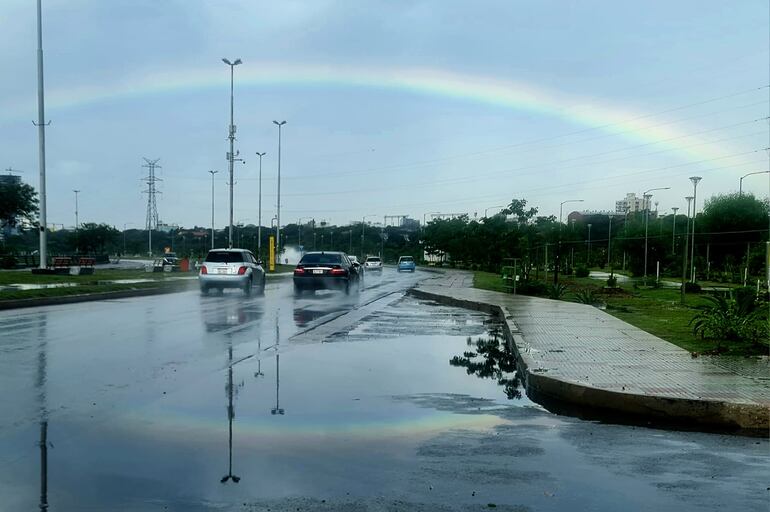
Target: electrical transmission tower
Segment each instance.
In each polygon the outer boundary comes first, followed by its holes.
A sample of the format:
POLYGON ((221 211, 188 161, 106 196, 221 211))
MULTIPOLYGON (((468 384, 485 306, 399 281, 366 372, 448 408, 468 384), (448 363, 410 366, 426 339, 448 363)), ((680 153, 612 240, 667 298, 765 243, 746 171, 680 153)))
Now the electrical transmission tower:
POLYGON ((149 254, 152 255, 152 230, 158 228, 158 216, 156 200, 156 194, 160 193, 156 188, 156 183, 163 180, 155 176, 155 170, 162 167, 156 164, 160 159, 151 160, 143 157, 146 163, 141 167, 149 169, 147 177, 142 179, 147 183, 148 188, 142 192, 148 194, 147 210, 146 217, 146 228, 148 232, 148 246, 149 254))

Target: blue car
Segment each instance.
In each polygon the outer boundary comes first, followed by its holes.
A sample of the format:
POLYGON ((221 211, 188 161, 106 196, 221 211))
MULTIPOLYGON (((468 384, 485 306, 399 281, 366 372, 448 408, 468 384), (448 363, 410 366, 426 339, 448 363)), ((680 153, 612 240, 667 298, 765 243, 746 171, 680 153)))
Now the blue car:
POLYGON ((398 261, 397 268, 398 272, 405 271, 414 272, 416 267, 415 262, 412 256, 401 256, 398 261))

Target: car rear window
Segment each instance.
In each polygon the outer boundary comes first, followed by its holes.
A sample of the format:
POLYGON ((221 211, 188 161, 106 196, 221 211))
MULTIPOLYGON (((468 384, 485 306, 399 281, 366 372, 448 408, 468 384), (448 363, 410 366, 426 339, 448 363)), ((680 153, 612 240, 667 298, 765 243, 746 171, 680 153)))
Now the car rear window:
POLYGON ((401 257, 400 260, 402 262, 412 262, 413 260, 413 258, 409 256, 405 256, 407 257, 401 257))
POLYGON ((376 262, 380 262, 380 258, 378 257, 371 257, 366 259, 368 260, 366 261, 376 262))
POLYGON ((213 251, 208 253, 205 261, 213 263, 238 263, 243 262, 243 254, 239 252, 217 251, 213 251))
POLYGON ((303 265, 316 264, 340 264, 342 260, 341 255, 339 254, 313 253, 315 254, 305 254, 302 258, 299 264, 303 265))

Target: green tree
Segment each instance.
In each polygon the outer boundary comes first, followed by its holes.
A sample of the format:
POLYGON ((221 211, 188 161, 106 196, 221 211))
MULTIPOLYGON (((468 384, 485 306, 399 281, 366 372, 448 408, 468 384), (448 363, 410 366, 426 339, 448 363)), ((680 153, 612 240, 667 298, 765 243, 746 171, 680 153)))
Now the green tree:
POLYGON ((37 194, 32 186, 19 182, 12 182, 10 183, 0 183, 0 226, 16 227, 20 220, 26 220, 31 223, 35 222, 38 209, 38 203, 37 194))

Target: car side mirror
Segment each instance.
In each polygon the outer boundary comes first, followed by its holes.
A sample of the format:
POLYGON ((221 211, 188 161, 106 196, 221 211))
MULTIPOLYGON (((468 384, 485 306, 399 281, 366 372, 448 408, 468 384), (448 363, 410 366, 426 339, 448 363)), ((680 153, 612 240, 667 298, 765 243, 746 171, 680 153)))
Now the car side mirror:
POLYGON ((263 263, 261 259, 258 259, 257 261, 257 265, 260 265, 260 267, 263 263))

